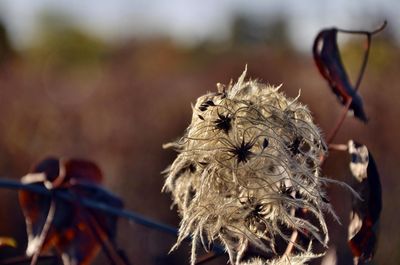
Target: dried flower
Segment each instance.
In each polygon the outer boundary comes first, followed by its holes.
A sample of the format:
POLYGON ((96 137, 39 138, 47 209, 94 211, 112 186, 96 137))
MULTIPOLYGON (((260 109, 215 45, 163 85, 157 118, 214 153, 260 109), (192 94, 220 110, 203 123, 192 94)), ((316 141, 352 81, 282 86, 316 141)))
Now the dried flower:
MULTIPOLYGON (((318 129, 314 123, 307 107, 299 103, 296 99, 290 100, 279 92, 279 88, 263 84, 253 80, 245 81, 246 69, 236 84, 231 84, 226 88, 222 85, 218 85, 218 92, 207 94, 198 98, 193 110, 192 120, 183 137, 177 141, 163 146, 175 148, 179 154, 173 163, 165 172, 167 176, 164 189, 172 193, 173 200, 182 218, 177 242, 173 249, 177 247, 185 238, 192 236, 192 249, 191 264, 195 264, 197 244, 201 242, 206 250, 214 240, 223 245, 228 253, 231 264, 240 264, 249 248, 255 248, 263 253, 269 253, 276 257, 283 254, 276 249, 278 240, 288 243, 291 232, 296 230, 309 239, 307 249, 311 249, 314 239, 325 245, 328 240, 327 229, 322 210, 331 208, 321 188, 320 157, 326 153, 326 146, 318 129), (312 216, 314 222, 295 213, 297 211, 312 216)), ((295 244, 296 254, 310 253, 299 244, 295 244)))
POLYGON ((249 261, 248 262, 240 263, 240 265, 289 265, 287 264, 294 265, 302 265, 309 261, 309 260, 323 256, 321 255, 317 255, 310 253, 304 253, 300 255, 290 256, 284 256, 280 258, 273 260, 269 261, 265 261, 259 258, 256 258, 249 261))

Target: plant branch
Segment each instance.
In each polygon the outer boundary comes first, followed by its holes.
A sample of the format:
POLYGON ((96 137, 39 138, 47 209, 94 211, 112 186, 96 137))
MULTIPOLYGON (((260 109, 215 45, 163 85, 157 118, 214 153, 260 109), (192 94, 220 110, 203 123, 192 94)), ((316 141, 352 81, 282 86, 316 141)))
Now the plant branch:
POLYGON ((333 128, 328 136, 326 141, 328 145, 332 143, 334 139, 341 127, 346 117, 352 101, 352 98, 350 98, 347 102, 343 110, 336 123, 335 122, 335 127, 333 128))
MULTIPOLYGON (((284 254, 286 256, 288 256, 291 252, 296 241, 298 236, 298 232, 297 230, 293 230, 289 241, 285 251, 284 254)), ((295 216, 296 212, 296 210, 295 208, 291 208, 290 214, 291 216, 295 216)), ((295 198, 296 194, 296 192, 292 192, 291 195, 291 196, 295 198)))
MULTIPOLYGON (((80 198, 80 201, 83 206, 89 208, 105 212, 106 213, 124 218, 131 220, 138 224, 151 228, 159 230, 172 235, 177 236, 178 234, 178 230, 171 226, 158 222, 134 212, 116 208, 100 202, 93 200, 85 198, 80 198)), ((23 184, 19 182, 12 180, 8 179, 0 178, 0 188, 6 188, 19 190, 20 189, 26 190, 43 195, 47 196, 51 196, 51 192, 43 186, 32 184, 23 184)), ((53 193, 55 197, 65 201, 72 202, 77 202, 77 197, 67 191, 61 190, 56 190, 58 191, 53 193)))
POLYGON ((344 144, 329 144, 329 147, 328 145, 329 150, 340 151, 347 151, 348 149, 348 145, 344 144))
POLYGON ((46 239, 52 223, 54 218, 56 208, 56 204, 54 199, 52 199, 49 208, 45 223, 42 229, 39 239, 39 245, 36 251, 32 257, 30 265, 36 265, 40 254, 42 250, 43 246, 44 243, 46 239))
POLYGON ((369 33, 367 36, 367 44, 366 49, 365 51, 363 61, 360 70, 357 80, 355 84, 354 90, 357 92, 358 90, 364 75, 366 67, 368 61, 370 48, 371 44, 371 36, 369 33))
MULTIPOLYGON (((387 21, 383 21, 385 22, 377 29, 373 31, 358 31, 338 29, 338 32, 353 34, 363 34, 367 36, 367 43, 362 64, 360 70, 357 80, 353 89, 357 92, 359 88, 365 72, 367 63, 368 62, 371 43, 371 37, 376 34, 382 31, 387 25, 387 21)), ((352 98, 349 98, 347 101, 342 114, 339 118, 334 127, 330 133, 327 139, 327 145, 331 144, 342 125, 346 117, 348 111, 352 102, 352 98)), ((322 162, 325 160, 322 158, 322 162)))
POLYGON ((382 31, 387 25, 387 21, 385 20, 378 28, 372 31, 354 30, 338 29, 337 28, 338 32, 352 34, 359 34, 370 35, 374 35, 382 31))
POLYGON ((96 219, 89 210, 85 208, 81 205, 80 200, 80 199, 77 195, 77 199, 79 203, 77 206, 81 209, 86 220, 88 224, 90 230, 95 237, 98 242, 101 246, 111 265, 126 265, 119 255, 118 252, 115 247, 114 244, 111 243, 109 238, 106 232, 102 229, 100 225, 96 219))
POLYGON ((291 252, 297 239, 298 235, 298 231, 296 230, 294 230, 291 235, 290 240, 284 254, 284 256, 288 256, 291 252))
MULTIPOLYGON (((149 228, 154 229, 176 236, 178 236, 179 232, 176 228, 154 220, 137 213, 123 209, 119 209, 97 201, 86 198, 77 198, 77 196, 67 191, 63 190, 58 190, 52 193, 49 190, 42 186, 33 184, 23 184, 17 181, 3 178, 0 178, 0 188, 5 188, 18 190, 21 189, 37 193, 42 195, 49 196, 53 195, 55 197, 59 199, 73 203, 79 202, 83 206, 87 208, 101 211, 106 213, 124 218, 133 221, 137 224, 142 225, 149 228)), ((225 253, 223 247, 214 244, 212 252, 219 254, 225 253)))
POLYGON ((371 39, 372 35, 376 34, 380 32, 386 27, 387 23, 386 19, 383 24, 377 29, 371 32, 365 32, 361 34, 367 34, 367 44, 361 68, 359 73, 358 78, 355 85, 355 91, 358 91, 360 85, 365 72, 366 66, 368 61, 371 44, 371 39))
POLYGON ((90 212, 86 212, 86 208, 81 210, 85 211, 86 219, 88 222, 91 231, 96 238, 97 241, 101 244, 102 248, 110 262, 110 264, 115 265, 126 265, 124 261, 125 260, 122 260, 113 244, 110 242, 109 238, 100 226, 98 222, 93 216, 90 212), (102 237, 103 233, 107 237, 105 238, 102 237))

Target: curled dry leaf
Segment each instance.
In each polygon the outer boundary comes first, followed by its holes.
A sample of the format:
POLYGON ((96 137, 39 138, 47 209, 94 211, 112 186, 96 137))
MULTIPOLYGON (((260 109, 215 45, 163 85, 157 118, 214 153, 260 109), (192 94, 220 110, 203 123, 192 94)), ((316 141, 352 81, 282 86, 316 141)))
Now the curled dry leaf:
POLYGON ((29 174, 22 178, 22 182, 45 186, 53 192, 64 191, 70 192, 78 198, 76 203, 64 201, 55 197, 47 196, 23 190, 19 191, 19 200, 26 221, 28 237, 27 255, 31 256, 39 251, 44 252, 54 247, 61 255, 65 264, 90 264, 100 248, 99 237, 103 240, 109 240, 113 242, 116 232, 117 217, 93 210, 88 210, 79 204, 79 198, 88 198, 118 208, 123 208, 122 202, 119 198, 100 187, 102 174, 96 163, 84 160, 64 160, 56 158, 47 158, 35 165, 29 174), (41 236, 52 202, 54 202, 54 215, 51 221, 51 225, 45 237, 41 236))
POLYGON ((361 97, 357 92, 357 91, 351 84, 343 64, 341 58, 337 42, 337 37, 338 29, 334 28, 323 30, 318 34, 314 42, 313 51, 314 60, 321 74, 327 81, 331 89, 343 105, 346 105, 351 99, 350 110, 354 111, 354 116, 364 122, 368 120, 363 108, 363 102, 361 97))
POLYGON ((356 263, 368 261, 372 259, 376 248, 379 216, 382 208, 382 196, 380 178, 375 162, 371 154, 365 145, 360 144, 350 140, 348 144, 348 148, 351 158, 350 169, 355 180, 353 187, 359 194, 362 200, 353 197, 352 202, 352 210, 349 228, 349 244, 356 263))

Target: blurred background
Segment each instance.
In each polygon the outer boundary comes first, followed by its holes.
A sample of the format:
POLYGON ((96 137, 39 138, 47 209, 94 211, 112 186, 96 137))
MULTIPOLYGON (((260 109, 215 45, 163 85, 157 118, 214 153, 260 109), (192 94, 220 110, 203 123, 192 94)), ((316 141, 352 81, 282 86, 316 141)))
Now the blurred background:
MULTIPOLYGON (((226 83, 237 78, 248 64, 248 76, 275 85, 283 83, 282 91, 294 98, 302 88, 301 101, 309 105, 319 126, 327 134, 341 112, 341 107, 314 65, 311 52, 313 39, 322 28, 335 26, 347 29, 375 29, 386 19, 389 24, 385 31, 374 38, 366 73, 360 89, 370 121, 367 126, 353 119, 347 119, 335 142, 346 143, 348 139, 355 139, 368 145, 378 163, 383 189, 383 211, 381 217, 379 243, 374 264, 400 264, 400 220, 399 207, 400 181, 397 175, 400 144, 398 138, 400 107, 400 15, 400 2, 396 0, 330 1, 303 1, 289 0, 273 1, 205 0, 201 1, 175 0, 166 1, 126 0, 103 1, 89 0, 0 0, 0 176, 17 180, 28 171, 32 164, 48 155, 91 159, 98 163, 106 175, 105 186, 125 200, 126 208, 173 226, 178 226, 179 222, 175 209, 170 209, 170 195, 160 193, 164 178, 160 173, 174 159, 175 153, 162 149, 161 145, 179 137, 190 122, 191 112, 190 103, 207 91, 214 91, 216 82, 226 83)), ((173 236, 120 219, 118 243, 127 253, 133 264, 188 264, 190 247, 185 244, 177 251, 166 255, 176 240, 173 236)), ((16 249, 0 248, 0 259, 24 254, 26 244, 25 226, 15 191, 0 189, 0 235, 13 237, 19 242, 16 249)), ((346 244, 350 194, 341 187, 330 186, 331 200, 341 219, 342 225, 337 224, 328 216, 331 227, 331 243, 339 251, 339 264, 349 264, 350 254, 346 244)), ((352 79, 357 78, 366 40, 362 37, 348 37, 340 35, 340 45, 344 61, 352 79)), ((335 179, 349 181, 348 154, 332 152, 324 168, 324 174, 335 179)), ((226 264, 227 258, 221 257, 207 264, 226 264)), ((94 264, 108 264, 102 253, 94 264)))

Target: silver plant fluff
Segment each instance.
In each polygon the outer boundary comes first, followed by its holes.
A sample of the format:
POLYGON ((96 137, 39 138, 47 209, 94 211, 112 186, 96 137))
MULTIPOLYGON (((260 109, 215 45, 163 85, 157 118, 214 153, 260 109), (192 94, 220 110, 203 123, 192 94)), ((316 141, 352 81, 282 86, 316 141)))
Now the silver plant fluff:
POLYGON ((323 256, 321 255, 317 255, 310 253, 306 253, 304 254, 292 256, 288 255, 289 256, 283 256, 279 258, 270 261, 266 261, 259 258, 256 258, 249 261, 248 262, 240 263, 240 265, 300 265, 304 264, 310 260, 316 258, 323 256))
MULTIPOLYGON (((275 245, 277 238, 290 242, 290 231, 299 231, 311 239, 309 245, 305 248, 295 243, 294 247, 298 256, 312 254, 312 244, 315 240, 325 245, 329 241, 323 210, 330 210, 330 206, 326 199, 322 187, 323 180, 320 175, 320 157, 326 153, 326 146, 319 130, 312 120, 311 114, 307 107, 298 102, 298 98, 288 99, 279 89, 253 80, 245 81, 246 69, 236 83, 226 87, 218 84, 218 93, 209 93, 198 98, 193 110, 192 120, 183 137, 174 143, 165 144, 164 148, 174 148, 178 153, 176 159, 165 172, 166 178, 164 190, 172 193, 173 200, 182 219, 177 242, 172 249, 176 248, 185 238, 192 237, 191 265, 195 263, 197 246, 201 243, 208 250, 211 243, 216 242, 223 245, 228 253, 231 264, 241 264, 243 257, 250 246, 264 253, 276 254, 275 245), (314 218, 315 223, 294 213, 298 211, 306 212, 314 218)), ((266 260, 264 264, 282 264, 273 262, 283 258, 278 256, 276 260, 266 260)), ((260 260, 253 264, 262 264, 260 260)))

